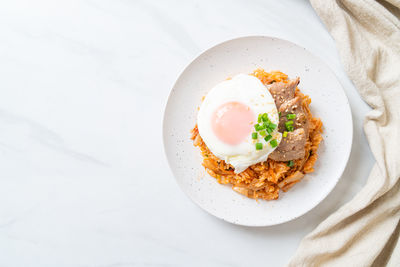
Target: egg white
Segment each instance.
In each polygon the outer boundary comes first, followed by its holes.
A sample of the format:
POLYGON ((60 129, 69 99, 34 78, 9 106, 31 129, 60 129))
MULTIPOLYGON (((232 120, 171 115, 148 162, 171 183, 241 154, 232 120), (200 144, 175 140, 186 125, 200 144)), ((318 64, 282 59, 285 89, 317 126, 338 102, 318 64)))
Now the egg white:
MULTIPOLYGON (((258 140, 253 140, 250 133, 242 143, 235 145, 226 144, 220 140, 214 133, 212 128, 211 119, 214 112, 218 107, 228 102, 240 102, 248 106, 255 114, 253 125, 257 123, 258 114, 263 113, 267 113, 271 121, 278 126, 279 118, 277 109, 273 98, 267 89, 258 78, 251 75, 243 74, 239 74, 231 79, 222 82, 213 87, 204 99, 198 112, 197 121, 199 133, 205 143, 212 153, 217 157, 232 165, 235 169, 235 173, 240 173, 252 165, 267 160, 269 154, 273 152, 276 148, 272 148, 269 143, 264 140, 265 139, 258 134, 258 140), (263 150, 256 150, 255 145, 258 141, 263 144, 263 150)), ((271 134, 273 138, 277 140, 279 145, 282 137, 276 128, 271 134)))

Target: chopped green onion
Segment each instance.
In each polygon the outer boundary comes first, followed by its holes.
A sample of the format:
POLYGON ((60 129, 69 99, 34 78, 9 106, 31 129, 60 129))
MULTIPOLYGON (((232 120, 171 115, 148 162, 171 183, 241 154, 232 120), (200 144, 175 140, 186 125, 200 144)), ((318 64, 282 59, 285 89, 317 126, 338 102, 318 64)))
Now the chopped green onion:
POLYGON ((276 147, 278 144, 277 140, 275 139, 274 139, 270 141, 270 144, 272 148, 276 147))
POLYGON ((285 131, 284 130, 283 135, 284 138, 287 137, 288 133, 289 132, 285 131))
POLYGON ((296 114, 287 114, 286 116, 288 120, 291 120, 296 118, 296 114))
POLYGON ((270 128, 267 128, 267 132, 270 134, 274 131, 270 128))
POLYGON ((293 160, 289 160, 291 161, 288 161, 287 166, 292 167, 294 166, 294 164, 293 160))
POLYGON ((264 139, 267 143, 272 137, 271 135, 267 135, 264 139))
POLYGON ((278 112, 279 118, 281 117, 281 112, 278 112))
POLYGON ((268 122, 269 120, 268 115, 269 114, 265 113, 262 115, 262 119, 264 122, 268 122))
POLYGON ((262 120, 262 114, 259 114, 258 117, 258 122, 259 124, 262 120))
POLYGON ((260 127, 262 126, 258 124, 255 124, 254 127, 256 131, 262 130, 261 129, 260 127))
POLYGON ((270 123, 271 122, 263 122, 263 124, 267 129, 269 127, 270 123))
POLYGON ((263 146, 263 144, 261 143, 256 143, 255 146, 256 150, 262 150, 263 146))
POLYGON ((273 131, 277 126, 277 125, 273 123, 270 123, 269 125, 269 129, 270 127, 273 131))
POLYGON ((253 132, 252 135, 252 139, 257 139, 258 137, 258 136, 257 132, 253 132))
POLYGON ((261 130, 260 132, 259 130, 259 134, 262 136, 265 136, 266 135, 266 131, 265 130, 261 130))
POLYGON ((288 132, 289 131, 293 131, 294 129, 293 125, 293 121, 287 121, 286 123, 285 121, 285 126, 288 132))

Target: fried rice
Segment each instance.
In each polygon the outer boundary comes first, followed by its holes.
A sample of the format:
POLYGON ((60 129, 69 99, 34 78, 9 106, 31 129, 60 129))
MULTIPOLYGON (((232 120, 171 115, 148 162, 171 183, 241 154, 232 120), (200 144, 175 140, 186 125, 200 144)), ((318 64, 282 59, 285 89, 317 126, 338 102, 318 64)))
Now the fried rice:
MULTIPOLYGON (((313 117, 309 107, 311 100, 308 96, 303 94, 297 87, 294 95, 302 98, 302 105, 310 121, 309 137, 305 145, 306 157, 294 161, 294 165, 290 168, 286 162, 275 161, 269 158, 267 161, 252 165, 244 171, 240 173, 234 173, 234 168, 229 164, 213 155, 201 138, 198 131, 197 124, 191 131, 192 135, 191 138, 196 146, 200 148, 203 159, 202 164, 209 175, 215 178, 221 184, 227 184, 231 185, 233 190, 250 198, 258 199, 271 200, 278 199, 281 189, 285 192, 302 179, 306 173, 310 173, 314 171, 313 167, 318 157, 317 151, 322 138, 322 123, 320 119, 313 117)), ((276 82, 288 82, 288 76, 280 71, 265 72, 263 69, 257 69, 252 74, 260 80, 263 84, 267 85, 276 82)))

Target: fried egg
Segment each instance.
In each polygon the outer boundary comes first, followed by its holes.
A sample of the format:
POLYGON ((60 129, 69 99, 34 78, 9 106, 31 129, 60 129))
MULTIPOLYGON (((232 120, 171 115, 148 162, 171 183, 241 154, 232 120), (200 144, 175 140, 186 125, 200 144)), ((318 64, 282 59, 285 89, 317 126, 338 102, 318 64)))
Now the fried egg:
POLYGON ((243 74, 239 74, 231 79, 221 82, 211 89, 204 99, 198 112, 197 121, 199 133, 206 145, 213 154, 220 159, 232 165, 235 173, 239 173, 245 170, 250 166, 257 163, 266 161, 269 154, 273 152, 279 144, 282 138, 281 133, 277 132, 277 127, 268 133, 270 139, 265 140, 265 131, 255 131, 255 125, 259 123, 259 115, 267 113, 269 122, 277 125, 279 121, 279 115, 273 98, 268 90, 259 79, 251 75, 243 74))

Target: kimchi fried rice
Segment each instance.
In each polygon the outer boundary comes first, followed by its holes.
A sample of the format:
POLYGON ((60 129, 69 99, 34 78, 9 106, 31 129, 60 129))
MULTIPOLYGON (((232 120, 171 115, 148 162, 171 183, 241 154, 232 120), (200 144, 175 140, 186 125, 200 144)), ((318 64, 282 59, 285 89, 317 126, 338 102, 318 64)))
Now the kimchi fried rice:
MULTIPOLYGON (((309 136, 305 146, 306 156, 293 162, 293 166, 288 166, 287 162, 275 161, 269 158, 264 162, 259 163, 252 165, 244 171, 240 173, 234 173, 234 168, 222 160, 213 155, 201 138, 198 131, 197 124, 192 130, 192 134, 191 138, 196 146, 200 148, 203 159, 203 165, 209 175, 215 178, 221 184, 227 184, 231 185, 233 190, 250 198, 258 199, 271 200, 278 199, 281 189, 285 192, 302 179, 306 173, 310 173, 314 171, 313 167, 318 157, 317 150, 322 139, 322 123, 320 119, 313 116, 309 108, 311 100, 308 96, 303 94, 297 87, 295 91, 295 96, 302 98, 302 105, 310 121, 309 136)), ((287 82, 289 76, 279 71, 266 72, 262 69, 257 69, 251 74, 260 80, 265 86, 277 82, 287 82)))

